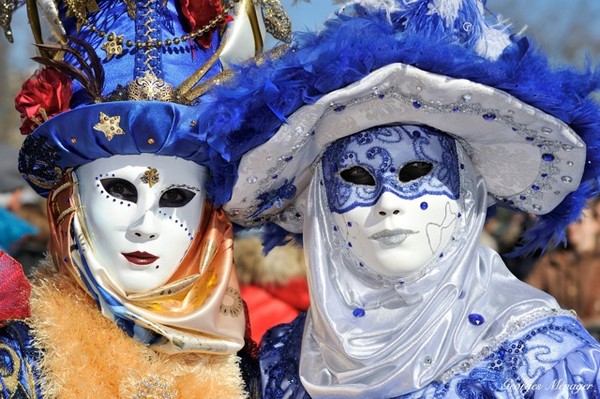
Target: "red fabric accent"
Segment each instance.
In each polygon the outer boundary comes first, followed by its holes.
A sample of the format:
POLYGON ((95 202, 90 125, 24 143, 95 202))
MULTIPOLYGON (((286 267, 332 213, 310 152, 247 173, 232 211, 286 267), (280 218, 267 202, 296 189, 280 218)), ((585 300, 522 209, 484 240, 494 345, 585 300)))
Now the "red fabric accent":
POLYGON ((21 265, 11 257, 2 251, 0 251, 0 327, 5 321, 30 317, 31 316, 29 302, 31 290, 31 285, 25 276, 21 265))
POLYGON ((249 355, 254 359, 258 359, 259 353, 259 348, 257 342, 252 338, 251 333, 251 321, 249 316, 249 312, 247 304, 244 300, 243 302, 244 306, 244 311, 246 320, 245 333, 244 337, 245 341, 245 345, 244 348, 249 355))
POLYGON ((310 303, 310 299, 308 289, 307 279, 302 277, 298 277, 289 280, 285 285, 271 284, 265 285, 264 288, 267 291, 273 296, 287 303, 300 311, 304 311, 308 309, 310 303))
MULTIPOLYGON (((181 0, 180 2, 182 13, 189 23, 191 33, 192 32, 205 26, 216 17, 223 12, 223 8, 221 0, 181 0)), ((218 24, 215 29, 209 31, 197 39, 199 45, 206 49, 210 47, 212 34, 215 30, 219 29, 225 24, 234 19, 229 15, 218 24)))
POLYGON ((251 334, 253 341, 260 342, 265 332, 272 327, 279 324, 288 323, 294 320, 300 312, 306 310, 309 304, 308 287, 305 280, 302 278, 291 280, 287 285, 270 285, 267 287, 262 287, 254 285, 244 285, 240 287, 241 294, 248 307, 249 317, 252 330, 251 334))
POLYGON ((25 135, 29 134, 45 121, 45 117, 49 118, 70 109, 70 100, 72 96, 72 82, 70 77, 53 68, 45 68, 36 71, 28 80, 23 83, 21 91, 17 95, 15 99, 15 109, 20 112, 22 126, 20 128, 21 134, 25 135))

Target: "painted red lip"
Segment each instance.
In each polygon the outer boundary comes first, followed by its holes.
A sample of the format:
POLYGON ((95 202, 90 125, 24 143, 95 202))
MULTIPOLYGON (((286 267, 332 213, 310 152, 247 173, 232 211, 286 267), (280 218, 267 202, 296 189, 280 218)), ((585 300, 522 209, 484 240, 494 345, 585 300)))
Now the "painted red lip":
POLYGON ((125 253, 121 254, 130 262, 139 265, 147 265, 151 264, 160 258, 154 255, 144 252, 135 251, 137 252, 125 253))

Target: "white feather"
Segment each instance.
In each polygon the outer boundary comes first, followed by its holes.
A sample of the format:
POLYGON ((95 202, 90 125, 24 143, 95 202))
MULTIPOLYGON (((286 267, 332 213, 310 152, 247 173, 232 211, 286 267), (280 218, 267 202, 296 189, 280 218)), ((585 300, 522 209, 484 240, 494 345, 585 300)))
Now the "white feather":
MULTIPOLYGON (((347 6, 351 6, 357 4, 362 6, 369 10, 374 11, 385 10, 388 15, 393 12, 401 10, 400 3, 396 0, 355 0, 347 2, 347 6)), ((346 9, 346 6, 343 7, 346 9)))
POLYGON ((442 18, 447 26, 451 26, 457 18, 460 10, 464 0, 434 0, 428 4, 428 15, 437 14, 442 18))
POLYGON ((507 46, 511 43, 509 35, 506 29, 500 29, 489 26, 483 22, 482 27, 482 38, 477 42, 476 51, 479 55, 492 60, 496 60, 501 54, 507 46))

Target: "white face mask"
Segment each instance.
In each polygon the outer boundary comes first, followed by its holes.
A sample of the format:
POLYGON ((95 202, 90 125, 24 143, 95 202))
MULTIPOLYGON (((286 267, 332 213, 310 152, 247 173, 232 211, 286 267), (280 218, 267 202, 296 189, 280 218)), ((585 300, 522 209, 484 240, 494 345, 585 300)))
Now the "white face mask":
POLYGON ((329 208, 332 212, 336 227, 362 266, 388 277, 403 277, 415 272, 436 258, 445 256, 443 251, 451 240, 457 220, 461 217, 458 200, 459 192, 459 168, 454 140, 444 135, 413 126, 377 127, 337 141, 326 150, 322 161, 329 208))
POLYGON ((111 280, 127 293, 142 292, 157 288, 166 283, 176 270, 200 227, 205 197, 204 185, 207 177, 206 168, 193 162, 173 157, 158 156, 151 154, 142 154, 101 158, 78 168, 76 172, 79 184, 79 193, 85 216, 85 223, 97 258, 108 272, 111 280))

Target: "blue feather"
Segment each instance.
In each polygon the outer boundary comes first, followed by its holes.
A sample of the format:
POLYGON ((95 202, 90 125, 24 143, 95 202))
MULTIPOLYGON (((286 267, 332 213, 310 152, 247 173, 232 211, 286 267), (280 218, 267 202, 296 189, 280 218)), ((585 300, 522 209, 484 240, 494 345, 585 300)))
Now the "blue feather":
MULTIPOLYGON (((474 26, 469 30, 462 29, 464 23, 481 19, 476 8, 463 8, 449 29, 438 15, 427 13, 427 1, 409 2, 406 10, 390 15, 383 11, 372 13, 363 12, 353 18, 340 14, 326 22, 324 30, 319 33, 297 33, 289 50, 280 58, 268 59, 259 65, 251 64, 238 67, 238 77, 215 89, 199 110, 199 122, 210 135, 210 143, 236 166, 247 151, 263 143, 273 136, 288 116, 304 105, 311 104, 329 92, 347 86, 383 66, 399 62, 415 66, 423 70, 456 78, 463 78, 499 89, 567 123, 587 144, 587 161, 582 185, 551 212, 537 218, 537 222, 524 236, 524 243, 518 252, 526 253, 564 242, 564 228, 571 222, 577 219, 587 199, 598 192, 596 180, 600 173, 600 109, 590 95, 600 87, 600 69, 579 71, 568 67, 552 69, 547 58, 526 38, 511 37, 512 42, 496 61, 475 54, 474 47, 482 35, 481 26, 474 26), (228 116, 225 124, 222 115, 228 116), (448 34, 449 30, 460 33, 448 34)), ((215 168, 215 181, 236 179, 235 170, 215 168)))

